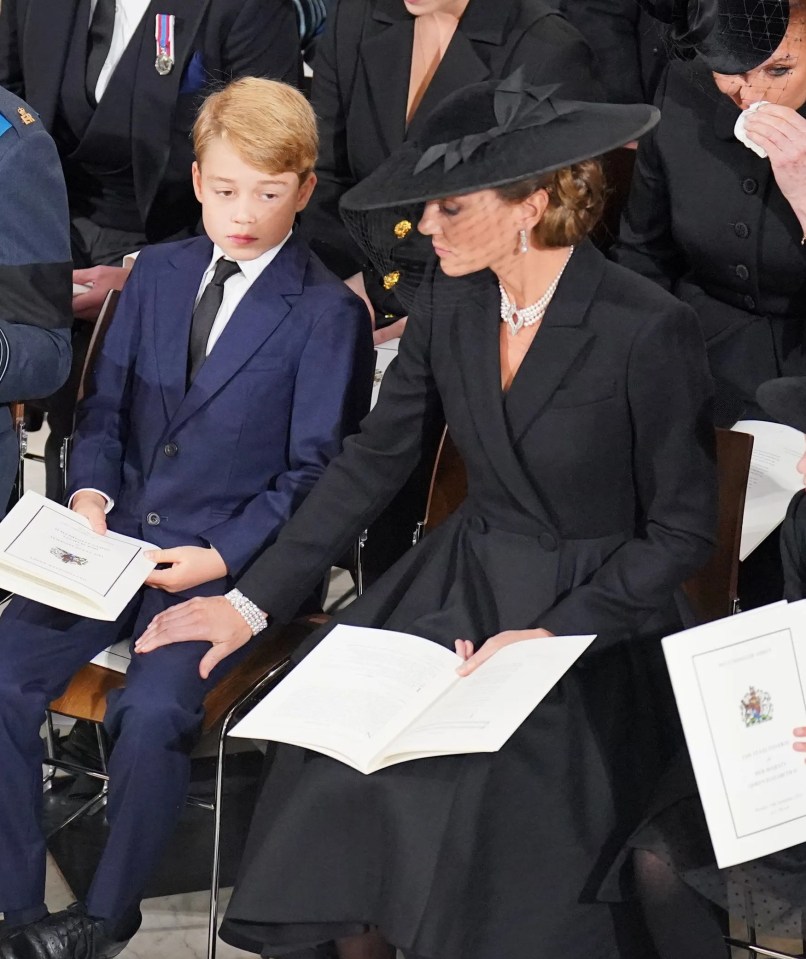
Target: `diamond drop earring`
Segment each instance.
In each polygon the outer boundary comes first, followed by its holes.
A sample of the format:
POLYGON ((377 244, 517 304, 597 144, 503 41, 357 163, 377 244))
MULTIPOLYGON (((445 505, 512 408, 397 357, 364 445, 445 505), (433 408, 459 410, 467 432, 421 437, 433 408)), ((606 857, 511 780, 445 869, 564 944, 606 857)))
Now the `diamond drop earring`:
POLYGON ((519 231, 519 252, 522 254, 526 254, 528 251, 528 247, 527 232, 524 228, 519 231))

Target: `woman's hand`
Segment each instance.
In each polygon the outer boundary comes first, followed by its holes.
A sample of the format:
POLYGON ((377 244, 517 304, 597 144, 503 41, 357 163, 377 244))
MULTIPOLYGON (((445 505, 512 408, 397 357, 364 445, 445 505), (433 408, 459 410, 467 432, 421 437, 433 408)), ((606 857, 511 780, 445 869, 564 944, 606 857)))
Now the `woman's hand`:
POLYGON ((107 532, 107 526, 105 509, 107 501, 100 493, 89 490, 81 490, 74 495, 70 504, 70 508, 87 519, 93 531, 102 535, 107 532))
POLYGON ((375 310, 367 294, 363 273, 359 272, 344 280, 346 285, 363 300, 368 310, 371 321, 374 329, 374 322, 375 310))
POLYGON ((456 640, 455 644, 456 654, 465 659, 465 663, 456 669, 459 676, 467 676, 498 651, 507 645, 526 640, 550 637, 554 634, 544 629, 530 629, 528 630, 511 630, 502 632, 491 637, 482 645, 478 652, 474 653, 472 643, 465 640, 456 640))
POLYGON ((98 316, 108 293, 111 289, 122 290, 129 275, 129 270, 121 267, 97 266, 92 268, 73 271, 73 282, 92 287, 88 292, 75 295, 72 300, 73 315, 78 319, 94 322, 98 316))
MULTIPOLYGON (((806 727, 799 727, 794 730, 794 735, 799 738, 805 740, 802 742, 795 742, 792 747, 799 752, 806 753, 806 727)), ((806 762, 805 758, 803 762, 806 762)))
POLYGON ((745 128, 749 138, 767 151, 777 184, 798 218, 804 233, 806 233, 806 120, 792 108, 770 103, 762 106, 746 118, 745 128))
POLYGON ((191 600, 173 607, 155 616, 141 637, 135 642, 134 649, 136 654, 146 654, 158 648, 179 642, 204 641, 211 643, 211 647, 200 662, 199 671, 202 678, 207 679, 214 668, 229 655, 247 643, 252 637, 251 629, 242 616, 223 596, 213 597, 196 597, 191 600))
POLYGON ((171 564, 169 569, 153 570, 144 584, 172 593, 180 592, 215 579, 223 578, 227 573, 226 565, 220 553, 213 547, 208 548, 192 546, 187 546, 161 550, 157 549, 144 552, 145 558, 157 564, 171 564))

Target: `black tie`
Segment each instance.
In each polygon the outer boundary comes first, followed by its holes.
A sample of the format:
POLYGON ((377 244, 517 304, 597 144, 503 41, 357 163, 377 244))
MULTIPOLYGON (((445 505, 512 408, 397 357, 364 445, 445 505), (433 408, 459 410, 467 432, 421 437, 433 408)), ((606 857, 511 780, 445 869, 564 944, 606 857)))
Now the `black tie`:
POLYGON ((207 344, 214 322, 222 303, 224 291, 224 285, 229 278, 241 271, 238 263, 221 257, 217 262, 213 278, 204 290, 193 313, 189 345, 189 363, 188 388, 206 359, 207 344))
POLYGON ((103 67, 110 51, 114 28, 116 9, 116 0, 97 0, 91 21, 88 38, 86 72, 85 79, 87 95, 90 103, 96 104, 95 91, 103 67))

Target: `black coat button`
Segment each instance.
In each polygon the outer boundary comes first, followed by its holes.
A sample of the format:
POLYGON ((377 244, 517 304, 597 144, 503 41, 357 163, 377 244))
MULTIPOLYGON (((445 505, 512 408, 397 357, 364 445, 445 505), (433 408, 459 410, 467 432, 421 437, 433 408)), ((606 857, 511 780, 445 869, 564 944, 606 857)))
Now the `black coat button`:
POLYGON ((538 537, 538 542, 541 547, 548 552, 554 552, 557 548, 557 540, 551 533, 541 533, 538 537))
POLYGON ((753 311, 756 306, 756 302, 754 298, 747 294, 744 298, 744 304, 745 308, 749 311, 753 311))
POLYGON ((756 193, 758 189, 758 184, 756 180, 752 178, 746 178, 742 183, 742 188, 745 194, 752 195, 756 193))
POLYGON ((740 264, 735 267, 735 273, 737 278, 742 281, 746 281, 749 277, 749 270, 744 264, 740 264))
POLYGON ((147 524, 151 526, 156 526, 160 525, 161 520, 159 514, 153 512, 147 513, 146 520, 147 524))
POLYGON ((741 239, 746 239, 749 235, 750 231, 748 225, 742 222, 737 222, 734 226, 734 231, 736 236, 741 239))
POLYGON ((168 457, 173 457, 177 455, 178 451, 178 447, 174 442, 166 443, 163 449, 164 454, 168 457))

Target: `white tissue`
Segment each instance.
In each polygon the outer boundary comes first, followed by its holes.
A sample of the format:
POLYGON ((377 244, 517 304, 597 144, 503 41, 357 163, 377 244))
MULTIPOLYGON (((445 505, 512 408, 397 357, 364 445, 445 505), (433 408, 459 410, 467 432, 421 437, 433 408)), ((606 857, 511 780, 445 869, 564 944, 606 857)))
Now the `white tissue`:
POLYGON ((746 110, 741 113, 736 122, 734 129, 734 133, 737 139, 761 158, 766 158, 768 154, 765 149, 750 139, 747 135, 745 129, 745 122, 748 115, 753 113, 769 101, 759 101, 750 105, 746 110))

